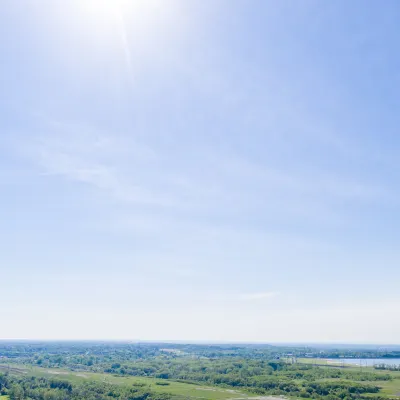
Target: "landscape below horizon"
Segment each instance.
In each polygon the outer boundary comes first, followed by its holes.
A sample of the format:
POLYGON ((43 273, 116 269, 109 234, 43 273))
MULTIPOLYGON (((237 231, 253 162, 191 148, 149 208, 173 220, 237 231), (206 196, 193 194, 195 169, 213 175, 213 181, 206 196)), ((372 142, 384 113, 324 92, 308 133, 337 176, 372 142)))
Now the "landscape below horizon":
POLYGON ((400 349, 365 346, 319 346, 261 345, 170 343, 130 343, 106 341, 4 341, 0 342, 0 399, 18 400, 22 399, 45 400, 91 399, 150 400, 274 400, 279 398, 342 399, 400 399, 400 349))

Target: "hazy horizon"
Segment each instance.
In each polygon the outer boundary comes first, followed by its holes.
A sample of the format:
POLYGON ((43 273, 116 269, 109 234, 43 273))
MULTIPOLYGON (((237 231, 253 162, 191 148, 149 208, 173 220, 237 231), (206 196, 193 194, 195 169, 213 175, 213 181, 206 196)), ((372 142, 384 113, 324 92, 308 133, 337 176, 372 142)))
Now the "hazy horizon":
POLYGON ((218 346, 222 345, 229 346, 246 346, 295 347, 302 347, 323 348, 354 349, 358 348, 376 350, 376 348, 388 350, 389 349, 400 349, 400 344, 390 343, 353 343, 331 342, 264 342, 260 341, 256 342, 237 341, 220 341, 198 340, 167 340, 125 339, 53 339, 42 339, 38 338, 34 339, 14 338, 0 338, 0 343, 25 343, 29 344, 46 343, 116 343, 124 344, 128 343, 135 344, 152 344, 203 345, 218 346))
POLYGON ((122 340, 131 337, 218 341, 223 342, 395 343, 400 340, 399 297, 400 184, 399 75, 400 2, 359 1, 190 0, 40 0, 33 2, 5 1, 0 4, 0 87, 0 184, 2 199, 0 211, 1 338, 122 340))

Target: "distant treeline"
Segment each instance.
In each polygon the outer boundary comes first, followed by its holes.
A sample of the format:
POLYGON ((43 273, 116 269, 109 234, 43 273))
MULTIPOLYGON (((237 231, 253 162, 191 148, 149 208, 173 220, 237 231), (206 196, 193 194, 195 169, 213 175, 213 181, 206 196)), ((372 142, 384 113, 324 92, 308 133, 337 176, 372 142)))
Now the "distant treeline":
POLYGON ((375 369, 380 370, 396 371, 400 371, 400 364, 398 365, 394 365, 381 363, 379 364, 375 364, 374 367, 375 369))
POLYGON ((301 346, 277 346, 257 344, 239 345, 184 344, 166 343, 82 342, 8 342, 0 341, 0 358, 27 360, 30 364, 34 358, 45 365, 47 357, 41 358, 40 355, 52 356, 54 360, 62 361, 63 355, 82 357, 82 362, 97 363, 111 358, 120 357, 130 360, 156 358, 160 356, 181 357, 189 356, 200 358, 234 358, 266 360, 277 359, 285 357, 337 358, 400 358, 400 350, 374 350, 370 348, 363 349, 359 347, 351 348, 317 348, 301 346))
POLYGON ((385 352, 368 350, 369 351, 361 351, 347 350, 341 351, 329 350, 324 351, 317 351, 305 353, 303 355, 299 355, 297 352, 295 356, 300 357, 329 358, 345 358, 366 359, 385 358, 387 359, 400 358, 400 352, 398 351, 385 352))

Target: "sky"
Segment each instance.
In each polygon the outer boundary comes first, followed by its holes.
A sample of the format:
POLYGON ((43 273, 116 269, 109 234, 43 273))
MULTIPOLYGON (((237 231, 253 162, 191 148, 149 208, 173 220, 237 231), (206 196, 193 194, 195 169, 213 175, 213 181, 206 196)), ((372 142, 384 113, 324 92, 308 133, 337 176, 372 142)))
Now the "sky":
POLYGON ((179 0, 37 0, 3 1, 0 6, 0 339, 103 339, 260 342, 400 343, 399 293, 400 271, 400 159, 399 110, 400 104, 399 1, 363 1, 179 0))

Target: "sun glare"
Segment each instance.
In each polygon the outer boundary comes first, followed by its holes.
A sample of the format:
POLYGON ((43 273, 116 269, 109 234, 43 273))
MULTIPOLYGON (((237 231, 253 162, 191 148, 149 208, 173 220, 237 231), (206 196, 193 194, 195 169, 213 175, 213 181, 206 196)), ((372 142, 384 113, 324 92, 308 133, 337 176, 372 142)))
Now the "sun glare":
POLYGON ((68 29, 74 31, 77 36, 76 44, 80 42, 86 46, 100 48, 103 55, 106 59, 113 49, 120 51, 128 70, 132 70, 132 54, 138 49, 151 49, 158 45, 155 37, 159 36, 162 29, 162 37, 165 38, 165 32, 169 31, 173 18, 173 2, 169 2, 166 8, 166 3, 155 0, 79 0, 74 2, 74 6, 68 19, 73 25, 69 24, 68 29))
MULTIPOLYGON (((113 22, 117 18, 123 17, 126 18, 133 18, 137 22, 146 18, 155 7, 155 1, 135 0, 84 0, 79 3, 83 13, 87 18, 99 23, 113 22)), ((157 2, 157 9, 161 3, 157 2)))
POLYGON ((92 35, 99 38, 114 34, 133 37, 135 41, 144 41, 147 37, 151 36, 162 27, 172 27, 171 23, 174 19, 174 1, 168 2, 168 8, 166 2, 151 0, 79 0, 77 13, 78 13, 83 25, 88 32, 92 35))

